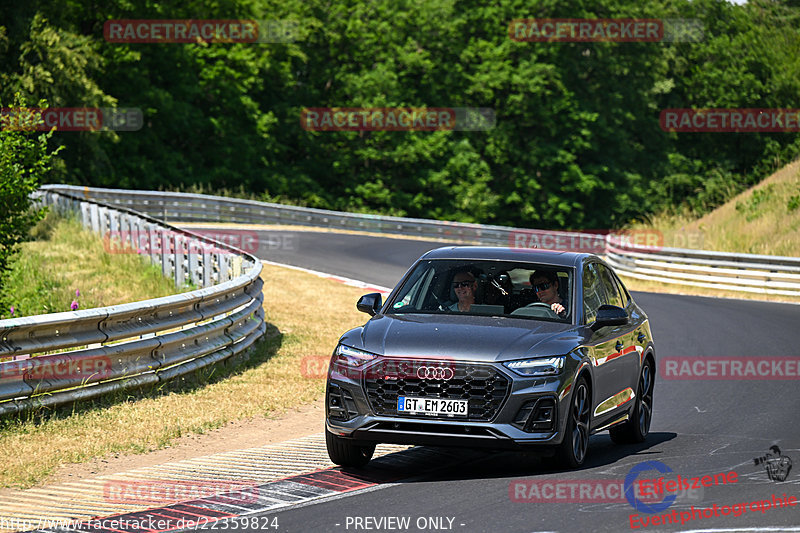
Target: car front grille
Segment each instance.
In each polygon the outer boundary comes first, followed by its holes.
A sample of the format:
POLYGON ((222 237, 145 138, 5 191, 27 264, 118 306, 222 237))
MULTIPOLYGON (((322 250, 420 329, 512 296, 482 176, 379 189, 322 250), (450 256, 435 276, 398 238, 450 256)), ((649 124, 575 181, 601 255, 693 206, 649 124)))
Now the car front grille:
MULTIPOLYGON (((456 417, 444 415, 400 414, 405 418, 413 418, 479 421, 490 421, 497 413, 510 390, 510 380, 491 365, 449 362, 425 362, 431 367, 450 368, 453 376, 449 379, 421 379, 413 372, 397 373, 397 367, 417 368, 422 364, 418 361, 409 361, 383 360, 373 365, 367 370, 364 385, 367 397, 374 413, 379 416, 398 416, 397 405, 398 396, 458 399, 468 400, 468 416, 456 417)), ((449 378, 450 372, 444 373, 449 378)))

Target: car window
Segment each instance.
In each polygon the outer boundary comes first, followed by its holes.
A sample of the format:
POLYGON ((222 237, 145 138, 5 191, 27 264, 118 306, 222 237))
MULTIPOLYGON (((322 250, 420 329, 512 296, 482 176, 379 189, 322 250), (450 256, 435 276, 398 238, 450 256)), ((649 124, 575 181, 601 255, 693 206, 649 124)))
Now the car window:
POLYGON ((618 288, 623 301, 624 306, 627 306, 631 301, 631 297, 627 289, 618 276, 614 272, 609 269, 611 276, 615 282, 618 288))
POLYGON ((602 282, 596 268, 597 263, 589 263, 584 266, 583 275, 583 302, 585 317, 585 324, 589 324, 595 320, 597 309, 604 303, 605 295, 604 297, 602 282))
POLYGON ((416 269, 406 283, 410 288, 403 297, 395 305, 395 307, 411 306, 416 307, 421 307, 423 303, 422 297, 434 274, 434 269, 430 267, 426 268, 416 269))
POLYGON ((602 264, 595 264, 595 266, 599 275, 605 291, 605 299, 603 303, 613 305, 620 307, 625 307, 617 285, 608 268, 602 264))
POLYGON ((514 261, 476 260, 436 260, 420 261, 396 292, 389 304, 388 314, 419 313, 469 314, 571 322, 573 310, 569 304, 572 300, 573 270, 569 267, 514 261), (537 275, 553 275, 558 283, 537 293, 530 283, 533 273, 537 275), (544 298, 563 303, 565 309, 560 316, 553 311, 549 304, 539 299, 540 294, 544 298), (470 306, 464 303, 465 284, 463 280, 468 280, 467 287, 471 293, 470 306))

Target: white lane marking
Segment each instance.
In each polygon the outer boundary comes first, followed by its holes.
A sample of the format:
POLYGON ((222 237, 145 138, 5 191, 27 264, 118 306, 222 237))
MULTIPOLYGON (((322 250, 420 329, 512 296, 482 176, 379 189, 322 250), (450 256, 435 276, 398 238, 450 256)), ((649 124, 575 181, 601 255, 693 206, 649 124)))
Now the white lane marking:
MULTIPOLYGON (((345 492, 339 492, 332 494, 309 499, 292 505, 289 509, 285 508, 271 509, 261 514, 268 515, 301 508, 337 500, 351 496, 363 494, 374 491, 403 484, 407 482, 405 479, 403 483, 382 483, 367 487, 345 492)), ((257 510, 252 513, 261 513, 257 510)))

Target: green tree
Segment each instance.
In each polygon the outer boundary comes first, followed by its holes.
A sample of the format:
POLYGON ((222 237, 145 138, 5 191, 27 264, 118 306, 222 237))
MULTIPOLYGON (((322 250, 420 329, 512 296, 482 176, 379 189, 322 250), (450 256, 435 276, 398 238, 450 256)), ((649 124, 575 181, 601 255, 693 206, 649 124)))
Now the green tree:
MULTIPOLYGON (((10 112, 0 114, 0 285, 6 272, 10 260, 16 252, 19 243, 25 238, 30 227, 44 216, 45 209, 32 209, 30 194, 35 191, 50 168, 51 159, 57 151, 48 151, 47 140, 52 133, 33 133, 37 123, 37 114, 26 111, 25 101, 20 95, 16 95, 10 112)), ((38 108, 45 108, 45 102, 41 101, 38 108)))
POLYGON ((145 0, 133 3, 126 0, 33 0, 11 4, 0 31, 0 99, 19 90, 31 100, 45 98, 55 105, 139 107, 144 113, 144 126, 137 132, 57 133, 49 143, 66 147, 51 179, 88 185, 149 189, 199 186, 206 190, 242 190, 254 195, 322 208, 546 228, 609 228, 660 210, 682 206, 699 212, 713 207, 800 153, 798 133, 669 133, 659 128, 659 111, 666 108, 742 107, 795 107, 800 88, 800 10, 793 1, 753 0, 739 6, 724 0, 662 0, 636 5, 620 0, 500 0, 490 3, 474 0, 145 0), (389 132, 315 132, 302 129, 299 118, 303 107, 401 107, 487 107, 496 110, 497 126, 489 131, 389 132), (111 19, 292 19, 302 22, 303 38, 291 43, 213 43, 172 44, 106 43, 102 24, 111 19), (703 38, 690 42, 515 42, 508 37, 508 23, 515 18, 691 18, 703 24, 703 38))

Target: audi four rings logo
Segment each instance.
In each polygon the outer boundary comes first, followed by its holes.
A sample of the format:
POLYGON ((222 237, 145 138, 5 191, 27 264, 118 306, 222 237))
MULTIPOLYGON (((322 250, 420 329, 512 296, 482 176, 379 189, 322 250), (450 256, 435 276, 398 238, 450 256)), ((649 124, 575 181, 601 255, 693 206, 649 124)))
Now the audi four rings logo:
POLYGON ((454 376, 454 372, 451 368, 436 366, 422 366, 417 369, 417 378, 422 379, 451 380, 454 376))

